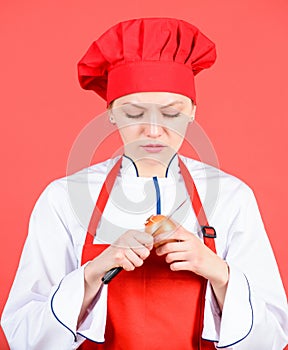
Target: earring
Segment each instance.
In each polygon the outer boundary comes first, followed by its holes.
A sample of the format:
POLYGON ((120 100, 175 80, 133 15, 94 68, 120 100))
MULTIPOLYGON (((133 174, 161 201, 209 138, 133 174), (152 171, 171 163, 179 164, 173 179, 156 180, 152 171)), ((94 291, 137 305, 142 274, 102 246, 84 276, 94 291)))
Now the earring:
POLYGON ((115 122, 114 118, 110 115, 109 119, 111 124, 115 124, 115 122))

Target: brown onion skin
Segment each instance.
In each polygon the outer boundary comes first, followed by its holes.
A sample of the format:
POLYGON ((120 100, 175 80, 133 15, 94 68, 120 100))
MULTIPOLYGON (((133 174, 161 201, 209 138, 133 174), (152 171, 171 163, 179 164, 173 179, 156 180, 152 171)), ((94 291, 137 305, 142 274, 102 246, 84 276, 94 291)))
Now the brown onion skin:
MULTIPOLYGON (((153 234, 153 238, 154 237, 162 233, 168 232, 172 231, 176 229, 176 226, 174 222, 166 217, 166 216, 162 215, 158 214, 160 215, 153 215, 149 217, 145 223, 145 232, 150 233, 148 234, 153 234), (164 221, 162 225, 161 221, 164 221)), ((172 239, 164 239, 164 240, 155 244, 154 245, 155 249, 161 245, 165 244, 169 242, 175 242, 178 240, 172 239)))

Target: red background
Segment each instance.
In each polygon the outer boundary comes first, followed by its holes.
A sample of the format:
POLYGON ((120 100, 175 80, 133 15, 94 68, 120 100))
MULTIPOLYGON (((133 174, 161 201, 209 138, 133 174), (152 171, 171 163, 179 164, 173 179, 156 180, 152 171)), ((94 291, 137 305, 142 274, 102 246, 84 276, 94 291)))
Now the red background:
MULTIPOLYGON (((209 37, 216 42, 218 54, 217 63, 208 71, 201 73, 197 78, 198 110, 197 119, 208 135, 214 146, 222 169, 244 180, 254 191, 278 262, 284 285, 288 292, 288 270, 287 257, 288 237, 285 223, 288 193, 287 180, 287 113, 288 49, 287 45, 288 29, 288 2, 284 0, 243 0, 239 1, 223 0, 181 0, 173 1, 155 0, 151 1, 129 0, 116 1, 68 0, 56 1, 46 0, 2 1, 0 7, 0 25, 1 45, 0 66, 1 102, 0 106, 1 120, 1 220, 0 243, 1 285, 0 308, 1 313, 13 280, 27 231, 29 216, 37 198, 46 185, 54 179, 65 175, 69 152, 79 132, 93 117, 105 110, 105 102, 91 92, 82 91, 77 82, 76 64, 93 40, 112 24, 129 18, 161 16, 182 18, 195 24, 209 37)), ((104 159, 109 153, 107 144, 97 156, 98 161, 104 159)), ((0 333, 0 350, 8 349, 4 337, 0 333)))

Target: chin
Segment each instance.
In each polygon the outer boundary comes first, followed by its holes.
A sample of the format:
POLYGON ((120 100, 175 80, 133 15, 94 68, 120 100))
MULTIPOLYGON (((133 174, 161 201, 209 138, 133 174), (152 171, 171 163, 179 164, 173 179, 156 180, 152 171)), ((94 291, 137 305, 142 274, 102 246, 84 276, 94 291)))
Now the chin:
POLYGON ((145 154, 138 157, 138 161, 142 161, 148 163, 152 165, 155 165, 160 163, 162 165, 167 165, 176 152, 175 150, 172 154, 171 149, 170 152, 165 152, 149 154, 145 154))
POLYGON ((126 147, 128 148, 124 148, 125 154, 127 156, 131 158, 135 162, 146 162, 152 165, 153 164, 158 164, 167 165, 170 161, 173 156, 178 152, 178 149, 175 149, 171 147, 167 147, 167 148, 159 152, 147 152, 144 150, 140 148, 133 149, 126 147))

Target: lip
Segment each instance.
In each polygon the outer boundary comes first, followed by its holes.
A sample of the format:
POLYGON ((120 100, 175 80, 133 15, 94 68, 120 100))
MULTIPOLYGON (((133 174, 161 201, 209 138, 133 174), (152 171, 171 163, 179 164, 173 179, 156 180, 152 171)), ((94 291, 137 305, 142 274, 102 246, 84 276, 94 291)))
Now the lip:
POLYGON ((158 153, 162 151, 166 146, 165 146, 161 144, 145 144, 147 145, 143 145, 140 147, 146 151, 146 152, 151 153, 158 153))

